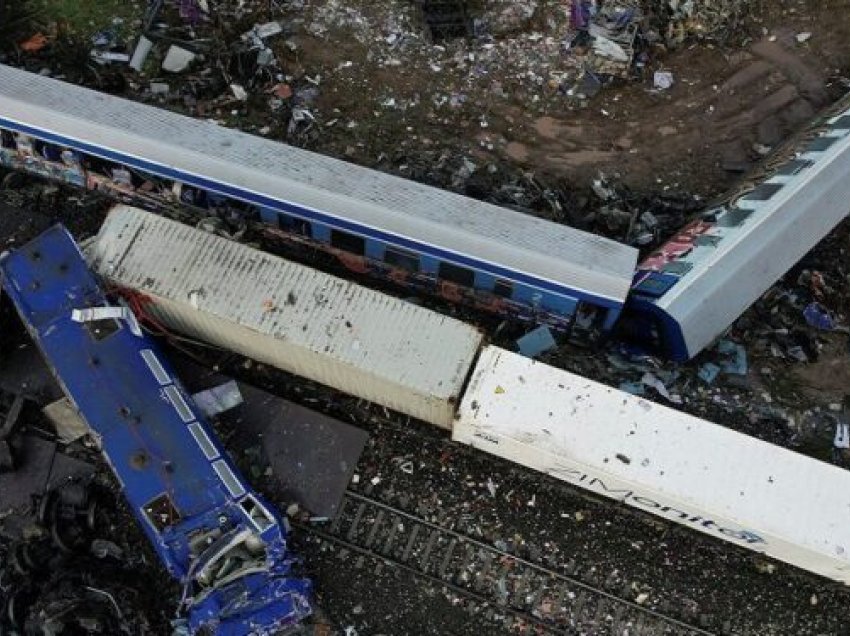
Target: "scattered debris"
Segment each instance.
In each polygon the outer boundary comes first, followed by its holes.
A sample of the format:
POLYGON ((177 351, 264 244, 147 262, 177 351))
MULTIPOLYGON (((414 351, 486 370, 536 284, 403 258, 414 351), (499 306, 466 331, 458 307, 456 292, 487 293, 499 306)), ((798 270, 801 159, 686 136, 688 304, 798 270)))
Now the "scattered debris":
POLYGON ((674 82, 673 74, 668 71, 655 71, 653 78, 653 84, 656 89, 662 90, 666 90, 672 87, 674 82))
POLYGON ((19 44, 19 48, 25 52, 32 53, 42 50, 48 43, 48 38, 43 34, 39 32, 19 44))
POLYGON ((806 306, 803 312, 806 322, 811 326, 824 331, 834 331, 837 327, 835 322, 830 313, 823 308, 819 303, 813 302, 806 306))
POLYGON ((239 405, 244 401, 237 384, 233 379, 220 385, 199 392, 192 395, 193 400, 205 417, 214 417, 239 405))
POLYGON ((145 36, 141 35, 130 60, 129 61, 129 67, 136 71, 141 71, 153 47, 153 42, 145 36))
POLYGON ((671 393, 663 381, 652 373, 647 372, 641 377, 641 382, 645 385, 655 389, 664 399, 675 404, 682 404, 682 399, 679 395, 671 393))
POLYGON ((747 375, 748 371, 748 367, 746 350, 742 345, 726 340, 721 340, 717 346, 717 351, 720 355, 722 360, 721 369, 724 373, 743 376, 747 375))
POLYGON ((534 329, 523 336, 516 341, 520 353, 524 356, 532 358, 537 356, 556 347, 557 343, 551 331, 547 326, 543 325, 534 329))
POLYGON ((700 379, 704 381, 707 384, 712 384, 720 373, 721 367, 711 362, 701 365, 698 374, 700 379))
POLYGON ((62 398, 44 407, 43 411, 45 415, 55 427, 58 437, 63 443, 68 444, 77 440, 86 435, 90 432, 88 425, 80 416, 73 404, 66 398, 62 398))
POLYGON ((108 51, 92 50, 90 55, 91 55, 92 60, 100 64, 106 64, 115 62, 126 63, 130 61, 130 57, 128 54, 116 52, 108 51))
POLYGON ((175 73, 180 73, 186 70, 189 66, 196 58, 196 54, 192 52, 175 45, 171 45, 162 63, 162 69, 168 72, 175 73))

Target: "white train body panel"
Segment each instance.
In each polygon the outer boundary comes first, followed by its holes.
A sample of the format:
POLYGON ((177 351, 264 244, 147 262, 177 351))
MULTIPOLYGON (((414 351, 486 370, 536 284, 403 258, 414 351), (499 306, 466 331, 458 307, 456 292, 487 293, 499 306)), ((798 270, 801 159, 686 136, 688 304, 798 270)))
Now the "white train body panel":
POLYGON ((794 170, 779 170, 737 201, 734 208, 719 213, 719 223, 704 237, 718 239, 717 245, 696 245, 679 263, 693 265, 675 286, 657 301, 657 306, 679 324, 690 357, 694 356, 720 336, 739 316, 850 213, 850 114, 846 113, 830 121, 822 135, 813 139, 787 166, 794 170), (737 210, 753 212, 738 226, 724 227, 723 218, 737 215, 737 210))
POLYGON ((454 427, 453 439, 637 508, 838 581, 850 584, 850 472, 549 366, 488 345, 473 372, 454 427))
POLYGON ((129 206, 116 206, 86 252, 94 270, 113 284, 134 291, 151 299, 143 304, 148 312, 167 327, 271 365, 449 429, 459 397, 482 338, 477 329, 437 313, 249 247, 129 206))
POLYGON ((4 120, 30 128, 35 133, 47 132, 60 146, 67 140, 80 141, 76 146, 106 159, 139 158, 156 167, 157 172, 226 196, 244 199, 249 195, 284 203, 327 216, 329 224, 342 219, 386 234, 388 243, 403 239, 508 268, 540 283, 578 290, 622 304, 631 286, 638 250, 602 237, 504 208, 214 124, 0 65, 0 125, 4 120))

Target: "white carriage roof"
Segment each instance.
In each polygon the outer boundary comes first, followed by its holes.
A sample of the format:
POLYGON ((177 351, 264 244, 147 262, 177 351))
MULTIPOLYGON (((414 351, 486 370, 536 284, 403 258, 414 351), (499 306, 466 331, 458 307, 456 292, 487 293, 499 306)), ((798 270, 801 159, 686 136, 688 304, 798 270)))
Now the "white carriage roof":
POLYGON ((777 280, 832 230, 850 211, 850 109, 828 120, 820 135, 804 142, 799 152, 752 189, 744 191, 727 206, 714 210, 716 221, 687 254, 672 265, 680 270, 681 279, 656 302, 680 323, 689 350, 693 355, 710 343, 777 280))
POLYGON ((626 245, 535 217, 279 143, 160 109, 118 98, 0 65, 0 117, 157 164, 174 170, 203 177, 383 231, 513 270, 550 283, 572 287, 592 295, 620 302, 625 299, 634 273, 638 251, 626 245))

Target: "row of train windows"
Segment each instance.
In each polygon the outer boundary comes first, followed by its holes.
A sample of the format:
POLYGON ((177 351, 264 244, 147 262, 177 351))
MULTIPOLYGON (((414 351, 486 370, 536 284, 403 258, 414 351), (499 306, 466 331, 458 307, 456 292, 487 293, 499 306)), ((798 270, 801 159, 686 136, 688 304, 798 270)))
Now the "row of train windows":
MULTIPOLYGON (((438 279, 469 288, 475 288, 475 274, 473 270, 446 262, 441 262, 438 266, 438 279)), ((417 254, 392 247, 385 247, 384 262, 393 267, 412 273, 420 272, 420 260, 417 254)), ((366 242, 364 238, 341 230, 331 229, 330 242, 332 247, 343 250, 349 253, 361 256, 365 255, 366 242)), ((509 281, 496 279, 492 292, 501 297, 510 298, 513 294, 513 284, 509 281)), ((295 221, 292 229, 305 236, 311 236, 311 229, 309 223, 305 221, 295 221)))

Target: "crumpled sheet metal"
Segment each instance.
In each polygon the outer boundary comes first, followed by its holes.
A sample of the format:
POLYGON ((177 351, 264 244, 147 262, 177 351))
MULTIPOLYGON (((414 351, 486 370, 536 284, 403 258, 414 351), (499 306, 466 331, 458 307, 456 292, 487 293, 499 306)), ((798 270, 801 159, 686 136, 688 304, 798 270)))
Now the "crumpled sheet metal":
POLYGON ((658 5, 655 9, 670 16, 666 28, 665 39, 669 45, 678 45, 689 37, 722 38, 735 28, 755 4, 755 0, 651 0, 651 4, 658 5))

